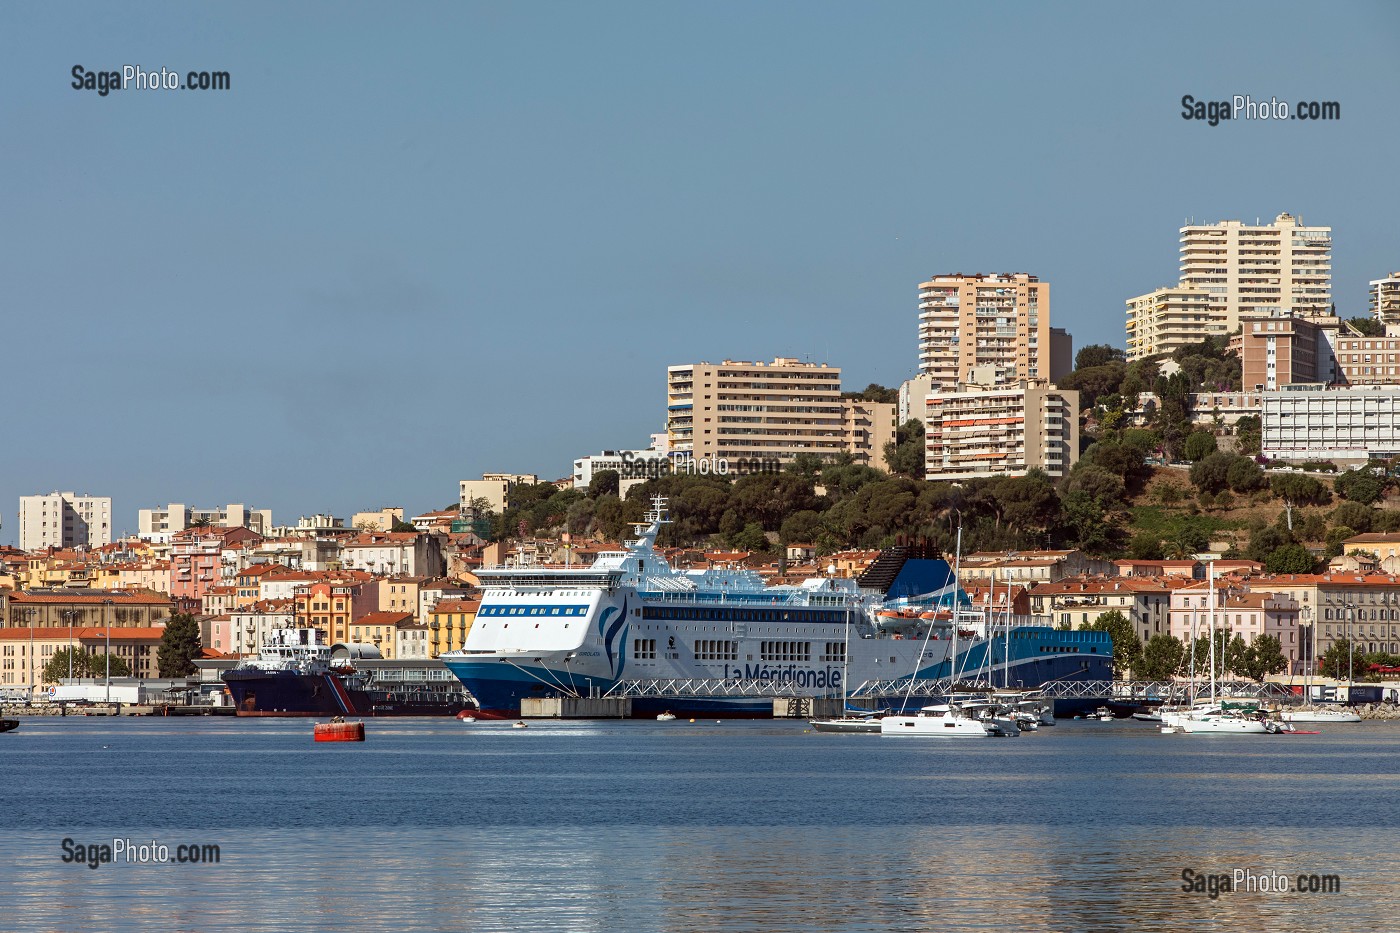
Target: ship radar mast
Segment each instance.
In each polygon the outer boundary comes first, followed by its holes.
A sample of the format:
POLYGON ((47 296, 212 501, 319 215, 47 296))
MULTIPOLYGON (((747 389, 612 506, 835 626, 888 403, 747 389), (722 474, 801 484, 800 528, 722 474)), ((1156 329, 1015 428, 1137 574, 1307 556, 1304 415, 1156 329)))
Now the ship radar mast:
POLYGON ((644 521, 632 523, 638 538, 628 544, 635 548, 652 548, 662 525, 671 523, 667 516, 668 497, 658 495, 654 495, 651 500, 651 508, 646 514, 644 521))

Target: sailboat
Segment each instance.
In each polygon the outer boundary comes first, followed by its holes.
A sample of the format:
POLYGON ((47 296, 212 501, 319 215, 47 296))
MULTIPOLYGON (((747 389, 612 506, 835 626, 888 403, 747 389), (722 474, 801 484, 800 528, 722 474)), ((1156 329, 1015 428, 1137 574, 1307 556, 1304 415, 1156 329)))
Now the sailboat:
POLYGON ((1313 667, 1316 663, 1316 623, 1312 627, 1312 647, 1311 656, 1304 681, 1304 690, 1305 702, 1298 708, 1281 712, 1280 717, 1285 723, 1355 723, 1363 721, 1360 716, 1352 710, 1324 708, 1314 705, 1312 701, 1312 677, 1313 667))
MULTIPOLYGON (((833 733, 871 733, 878 734, 881 730, 879 713, 872 711, 856 716, 850 715, 849 704, 849 653, 851 618, 851 609, 847 606, 845 621, 842 678, 842 716, 834 718, 809 720, 809 724, 816 732, 833 733)), ((836 569, 833 563, 828 572, 833 575, 836 569)))
MULTIPOLYGON (((1266 734, 1270 731, 1263 716, 1245 716, 1223 704, 1218 704, 1215 669, 1216 639, 1216 615, 1217 611, 1214 564, 1213 560, 1209 566, 1209 594, 1208 599, 1210 614, 1209 637, 1209 657, 1211 694, 1209 706, 1197 709, 1194 705, 1192 710, 1175 717, 1172 723, 1180 731, 1187 734, 1266 734)), ((1164 715, 1164 732, 1167 721, 1164 715)))

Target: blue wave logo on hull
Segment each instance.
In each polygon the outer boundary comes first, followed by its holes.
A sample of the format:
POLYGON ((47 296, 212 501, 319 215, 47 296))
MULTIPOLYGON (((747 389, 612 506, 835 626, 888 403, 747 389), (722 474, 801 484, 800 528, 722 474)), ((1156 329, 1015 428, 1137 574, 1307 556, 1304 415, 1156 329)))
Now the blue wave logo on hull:
POLYGON ((609 625, 608 621, 612 614, 620 611, 614 606, 601 613, 598 632, 603 639, 605 652, 609 662, 609 668, 613 677, 620 678, 625 662, 625 658, 620 649, 614 650, 619 634, 623 635, 620 644, 625 646, 625 635, 628 620, 627 611, 627 601, 625 597, 618 618, 609 625))

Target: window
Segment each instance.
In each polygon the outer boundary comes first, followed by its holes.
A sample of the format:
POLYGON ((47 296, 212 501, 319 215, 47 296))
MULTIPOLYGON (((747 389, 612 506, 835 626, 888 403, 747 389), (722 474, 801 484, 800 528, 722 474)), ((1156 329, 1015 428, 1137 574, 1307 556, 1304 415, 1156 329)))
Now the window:
POLYGON ((633 643, 633 655, 634 659, 643 660, 656 660, 656 639, 636 639, 633 643))
POLYGON ((696 660, 711 661, 737 661, 737 642, 725 640, 702 639, 694 642, 694 653, 696 660))
POLYGON ((824 651, 820 659, 825 662, 844 662, 846 655, 846 646, 844 642, 826 642, 824 651))
POLYGON ((776 641, 763 641, 760 646, 760 659, 767 661, 791 661, 810 662, 810 642, 776 641))

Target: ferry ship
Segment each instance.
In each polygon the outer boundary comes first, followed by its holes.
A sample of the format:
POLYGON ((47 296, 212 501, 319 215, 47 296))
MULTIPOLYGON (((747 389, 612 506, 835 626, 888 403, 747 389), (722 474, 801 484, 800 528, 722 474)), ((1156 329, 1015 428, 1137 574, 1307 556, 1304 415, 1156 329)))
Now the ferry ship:
POLYGON ((325 645, 317 628, 288 628, 276 629, 260 647, 259 657, 248 659, 221 675, 239 716, 449 716, 475 707, 470 698, 454 685, 440 684, 378 683, 369 671, 355 669, 354 660, 379 660, 379 649, 369 645, 325 645))
MULTIPOLYGON (((997 624, 974 611, 946 560, 911 557, 906 549, 888 549, 857 579, 820 576, 795 585, 770 586, 749 569, 676 570, 654 548, 665 518, 666 499, 657 497, 623 550, 601 552, 589 567, 548 569, 522 558, 513 565, 478 571, 483 600, 463 648, 440 658, 479 703, 483 718, 518 718, 525 697, 614 695, 632 682, 654 684, 657 696, 633 689, 632 715, 645 718, 667 710, 685 716, 771 716, 773 691, 752 689, 753 685, 777 686, 787 696, 840 697, 866 683, 949 678, 1029 690, 1053 680, 1112 680, 1112 644, 1106 632, 1063 631, 1042 625, 997 624), (705 690, 666 690, 687 681, 705 681, 705 690)), ((927 698, 911 697, 910 708, 925 705, 927 698)), ((1062 702, 1055 711, 1063 715, 1074 711, 1062 702)))

